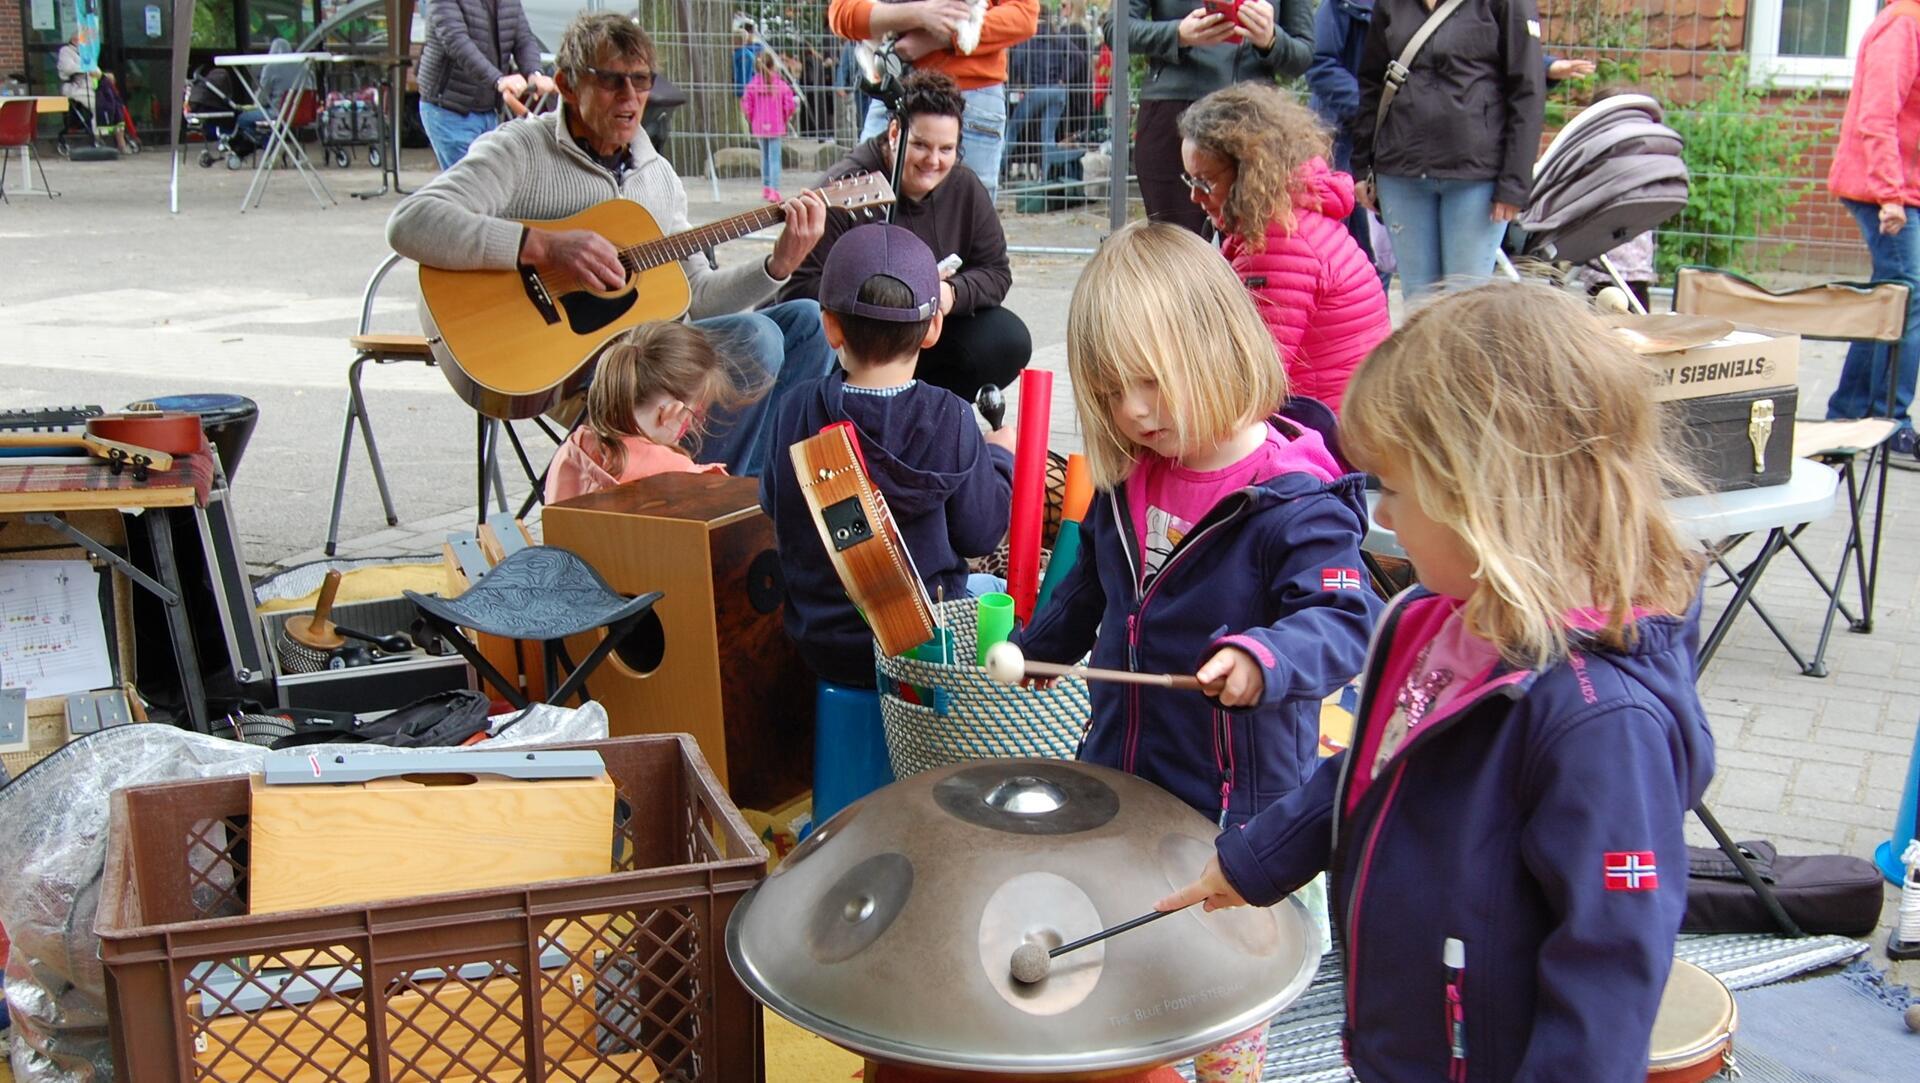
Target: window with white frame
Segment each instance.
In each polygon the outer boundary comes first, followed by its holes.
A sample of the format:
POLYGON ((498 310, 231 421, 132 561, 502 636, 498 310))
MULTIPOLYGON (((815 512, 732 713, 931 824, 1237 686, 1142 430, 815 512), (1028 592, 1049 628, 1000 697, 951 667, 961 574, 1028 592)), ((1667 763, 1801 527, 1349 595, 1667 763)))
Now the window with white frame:
POLYGON ((1752 0, 1749 9, 1750 20, 1749 49, 1752 81, 1787 87, 1849 88, 1853 72, 1853 61, 1865 31, 1879 9, 1878 0, 1752 0))

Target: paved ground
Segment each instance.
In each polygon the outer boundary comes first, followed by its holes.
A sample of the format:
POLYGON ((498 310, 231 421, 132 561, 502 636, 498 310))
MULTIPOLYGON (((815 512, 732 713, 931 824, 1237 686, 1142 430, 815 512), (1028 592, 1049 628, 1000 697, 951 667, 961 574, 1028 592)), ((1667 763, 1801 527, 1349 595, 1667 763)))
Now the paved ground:
MULTIPOLYGON (((248 395, 261 404, 261 420, 234 489, 249 562, 262 571, 316 559, 325 530, 345 398, 346 336, 354 330, 365 278, 386 252, 381 229, 394 200, 353 201, 347 191, 378 185, 371 170, 322 171, 341 203, 322 210, 291 175, 276 177, 260 210, 237 213, 246 176, 186 166, 179 215, 166 212, 167 158, 152 153, 114 164, 48 163, 59 200, 12 192, 0 211, 0 264, 11 272, 0 310, 0 405, 94 402, 114 406, 156 394, 218 389, 248 395)), ((1885 561, 1873 635, 1836 634, 1826 679, 1800 677, 1759 621, 1743 615, 1701 685, 1719 746, 1720 771, 1708 800, 1737 838, 1773 838, 1786 852, 1841 852, 1865 857, 1890 832, 1920 717, 1920 547, 1920 474, 1895 472, 1889 485, 1885 561)), ((363 458, 350 471, 342 551, 360 555, 431 552, 449 529, 471 521, 473 417, 432 369, 398 364, 369 374, 367 384, 401 518, 397 528, 384 524, 363 458)), ((1038 365, 1064 372, 1063 319, 1079 261, 1069 256, 1017 257, 1011 307, 1033 326, 1038 365)), ((1792 636, 1809 643, 1825 602, 1801 570, 1784 558, 1766 579, 1759 596, 1792 636)), ((1095 215, 1009 218, 1012 242, 1040 247, 1085 246, 1099 235, 1095 215)), ((402 274, 380 295, 375 329, 414 330, 412 283, 402 274)), ((696 222, 748 206, 756 187, 730 181, 717 202, 703 181, 689 185, 696 222)), ((1817 412, 1838 368, 1838 350, 1809 344, 1802 392, 1817 412)), ((1808 530, 1809 551, 1826 565, 1843 532, 1838 516, 1808 530)), ((1077 446, 1064 378, 1054 397, 1055 446, 1077 446)), ((748 238, 723 251, 723 260, 754 258, 767 242, 748 238)), ((407 184, 422 183, 428 162, 412 155, 407 184)), ((1724 587, 1709 595, 1709 619, 1725 602, 1724 587)), ((1920 985, 1920 964, 1906 964, 1903 980, 1920 985)), ((1887 891, 1889 921, 1897 892, 1887 891)))

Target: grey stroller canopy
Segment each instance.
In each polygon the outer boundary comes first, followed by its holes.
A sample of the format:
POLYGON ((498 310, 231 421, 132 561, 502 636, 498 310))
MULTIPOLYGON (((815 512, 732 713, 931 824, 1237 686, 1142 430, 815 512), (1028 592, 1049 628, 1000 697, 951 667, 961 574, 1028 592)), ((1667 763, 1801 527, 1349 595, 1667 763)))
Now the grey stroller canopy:
POLYGON ((1681 156, 1683 141, 1679 134, 1665 124, 1662 106, 1648 95, 1624 94, 1598 101, 1575 117, 1555 137, 1537 162, 1528 206, 1519 221, 1528 234, 1524 252, 1546 259, 1585 263, 1663 223, 1684 208, 1689 196, 1688 169, 1681 156))

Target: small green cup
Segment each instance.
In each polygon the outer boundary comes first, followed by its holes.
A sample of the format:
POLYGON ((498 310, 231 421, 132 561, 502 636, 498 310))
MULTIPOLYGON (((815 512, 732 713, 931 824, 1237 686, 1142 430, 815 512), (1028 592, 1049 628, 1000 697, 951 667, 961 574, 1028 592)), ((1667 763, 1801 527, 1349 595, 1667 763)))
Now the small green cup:
POLYGON ((993 645, 1007 641, 1014 628, 1014 600, 1009 594, 996 592, 982 595, 979 599, 977 613, 977 653, 976 664, 984 666, 987 653, 993 645))

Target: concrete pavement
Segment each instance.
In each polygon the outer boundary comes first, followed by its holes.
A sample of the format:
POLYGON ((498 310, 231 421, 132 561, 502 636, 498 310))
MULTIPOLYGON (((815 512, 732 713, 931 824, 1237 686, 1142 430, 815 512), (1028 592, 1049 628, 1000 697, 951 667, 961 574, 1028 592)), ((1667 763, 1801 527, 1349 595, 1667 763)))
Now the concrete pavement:
MULTIPOLYGON (((0 260, 9 281, 0 305, 0 405, 17 406, 88 402, 114 407, 151 395, 212 390, 244 394, 261 403, 261 420, 234 487, 248 561, 261 571, 317 559, 324 534, 345 400, 346 336, 355 329, 364 279, 386 252, 381 230, 395 200, 353 201, 345 192, 378 184, 372 170, 321 171, 341 202, 322 210, 292 176, 276 176, 260 210, 237 212, 247 175, 185 166, 180 215, 166 213, 166 156, 151 153, 112 164, 47 163, 59 200, 13 192, 0 211, 0 260)), ((1880 600, 1871 636, 1837 631, 1824 680, 1799 676, 1759 621, 1743 615, 1701 685, 1719 747, 1720 769, 1708 801, 1736 838, 1771 838, 1787 853, 1836 852, 1865 856, 1890 832, 1920 713, 1920 550, 1911 544, 1920 510, 1920 475, 1897 470, 1890 479, 1880 600)), ((447 530, 471 522, 473 416, 430 368, 395 364, 368 371, 366 383, 401 522, 384 523, 363 456, 351 464, 342 549, 356 555, 434 552, 447 530)), ((1079 265, 1072 257, 1017 258, 1011 307, 1033 326, 1037 365, 1058 371, 1053 422, 1056 448, 1077 447, 1062 343, 1066 306, 1079 265)), ((1758 595, 1797 640, 1811 643, 1825 600, 1790 558, 1780 559, 1758 595)), ((1100 233, 1094 214, 1008 218, 1014 244, 1089 245, 1100 233)), ((1838 348, 1807 344, 1802 413, 1816 413, 1839 367, 1838 348)), ((752 205, 753 182, 729 182, 716 202, 702 180, 688 184, 696 223, 752 205)), ((401 273, 381 296, 374 329, 415 331, 413 283, 401 273)), ((1809 548, 1826 571, 1844 530, 1839 513, 1806 532, 1809 548)), ((759 257, 768 241, 750 238, 722 249, 722 261, 759 257)), ((410 151, 408 185, 424 182, 429 159, 410 151)), ((1708 595, 1709 621, 1731 593, 1722 586, 1708 595)), ((1902 979, 1920 983, 1920 965, 1906 964, 1902 979)), ((528 427, 530 447, 544 441, 528 427)))

